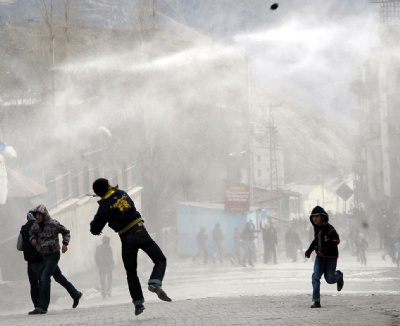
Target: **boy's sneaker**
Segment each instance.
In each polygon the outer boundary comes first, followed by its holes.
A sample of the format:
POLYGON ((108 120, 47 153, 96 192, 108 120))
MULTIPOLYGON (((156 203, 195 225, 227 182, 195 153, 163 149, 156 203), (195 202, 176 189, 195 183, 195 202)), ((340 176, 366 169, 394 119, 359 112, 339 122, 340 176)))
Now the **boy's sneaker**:
POLYGON ((344 280, 343 273, 341 271, 337 271, 341 273, 341 278, 337 283, 337 291, 341 291, 344 285, 344 280))
POLYGON ((136 316, 142 313, 145 309, 144 305, 136 305, 135 308, 135 314, 136 316))
POLYGON ((36 307, 34 310, 29 312, 28 314, 31 315, 42 314, 46 314, 47 312, 47 310, 40 307, 36 307))
POLYGON ((73 302, 72 308, 76 308, 79 304, 80 299, 82 298, 83 294, 81 291, 77 298, 74 299, 73 302))
POLYGON ((162 289, 160 285, 156 284, 149 284, 148 289, 150 291, 157 294, 158 298, 164 301, 170 302, 172 301, 167 295, 163 289, 162 289))
POLYGON ((313 304, 312 306, 311 304, 311 308, 321 308, 321 305, 319 301, 315 301, 313 304))

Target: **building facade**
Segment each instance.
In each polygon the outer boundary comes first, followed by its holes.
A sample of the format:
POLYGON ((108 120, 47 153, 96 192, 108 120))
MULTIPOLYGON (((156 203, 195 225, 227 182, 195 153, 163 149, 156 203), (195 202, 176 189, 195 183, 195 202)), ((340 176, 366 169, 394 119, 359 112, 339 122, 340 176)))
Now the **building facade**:
POLYGON ((382 46, 372 52, 364 65, 362 78, 353 84, 353 91, 358 95, 359 104, 355 113, 359 124, 358 141, 356 147, 357 158, 354 169, 355 175, 354 185, 355 189, 355 202, 356 208, 385 212, 392 214, 398 214, 400 207, 399 199, 400 193, 400 97, 399 93, 400 83, 400 59, 398 55, 400 48, 397 41, 400 36, 399 29, 386 27, 381 31, 382 46))

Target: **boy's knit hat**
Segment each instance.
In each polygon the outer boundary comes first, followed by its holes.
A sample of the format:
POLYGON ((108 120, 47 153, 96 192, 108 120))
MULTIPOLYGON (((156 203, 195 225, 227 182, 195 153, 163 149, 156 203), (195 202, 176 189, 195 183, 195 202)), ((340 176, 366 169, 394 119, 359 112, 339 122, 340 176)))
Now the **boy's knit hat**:
POLYGON ((328 217, 328 215, 325 210, 321 207, 320 206, 316 206, 312 211, 310 216, 317 215, 324 215, 328 217))

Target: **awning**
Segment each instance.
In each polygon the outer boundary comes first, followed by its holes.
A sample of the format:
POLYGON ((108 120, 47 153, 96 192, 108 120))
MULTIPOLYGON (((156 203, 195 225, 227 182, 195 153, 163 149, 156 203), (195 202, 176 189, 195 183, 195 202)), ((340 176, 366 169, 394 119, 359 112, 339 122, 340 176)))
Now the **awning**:
POLYGON ((301 197, 301 194, 293 191, 280 189, 281 190, 277 190, 267 191, 261 192, 256 195, 254 195, 254 203, 260 203, 273 201, 278 200, 284 197, 301 197))
POLYGON ((8 194, 7 198, 28 198, 38 196, 43 194, 49 191, 44 187, 31 179, 21 174, 16 171, 6 167, 8 183, 8 194))

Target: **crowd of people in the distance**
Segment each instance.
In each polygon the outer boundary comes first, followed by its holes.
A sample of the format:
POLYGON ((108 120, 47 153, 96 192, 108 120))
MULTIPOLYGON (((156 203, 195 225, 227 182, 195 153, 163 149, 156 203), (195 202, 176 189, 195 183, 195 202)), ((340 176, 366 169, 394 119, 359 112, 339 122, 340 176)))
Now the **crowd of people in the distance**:
MULTIPOLYGON (((278 260, 294 262, 306 262, 304 253, 314 235, 314 229, 308 218, 300 217, 287 222, 276 221, 273 217, 257 225, 250 219, 243 229, 234 228, 231 233, 222 230, 220 224, 216 223, 212 231, 208 235, 205 227, 201 227, 196 236, 197 253, 192 257, 193 262, 197 261, 201 256, 203 263, 221 263, 230 261, 233 265, 245 267, 249 266, 253 267, 255 263, 272 264, 278 264, 278 260), (233 244, 233 252, 226 248, 231 245, 230 240, 233 244)), ((397 215, 386 213, 381 215, 377 214, 375 218, 367 215, 363 211, 354 209, 351 213, 338 213, 334 214, 328 211, 330 218, 335 224, 336 229, 340 236, 341 242, 340 246, 343 253, 352 255, 361 265, 367 265, 367 251, 372 248, 382 251, 382 259, 391 261, 399 266, 400 258, 400 228, 397 215)))

